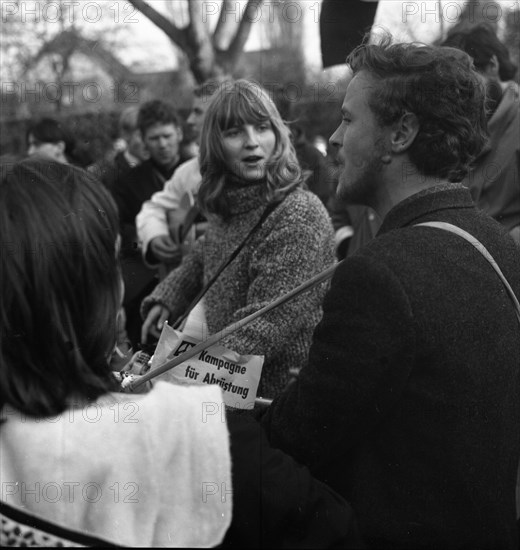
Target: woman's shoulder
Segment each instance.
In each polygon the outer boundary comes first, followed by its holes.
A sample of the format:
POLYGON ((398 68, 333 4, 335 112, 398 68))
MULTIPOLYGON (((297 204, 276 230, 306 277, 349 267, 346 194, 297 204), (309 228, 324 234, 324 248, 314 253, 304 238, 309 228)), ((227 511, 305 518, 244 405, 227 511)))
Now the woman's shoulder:
POLYGON ((302 220, 306 223, 320 223, 328 226, 330 223, 330 217, 325 207, 320 199, 314 193, 302 188, 297 188, 286 196, 277 210, 281 215, 288 216, 294 221, 302 220))
POLYGON ((283 202, 292 208, 296 207, 303 208, 308 208, 315 209, 326 214, 327 212, 322 202, 317 195, 308 190, 301 187, 298 187, 288 194, 283 202))
MULTIPOLYGON (((173 417, 177 419, 185 418, 187 422, 198 421, 205 409, 212 410, 221 406, 222 397, 219 387, 215 385, 176 385, 162 381, 154 382, 152 390, 145 394, 110 394, 111 398, 124 406, 127 403, 134 403, 144 423, 170 421, 173 417)), ((213 415, 208 415, 207 422, 212 421, 208 418, 213 415)))

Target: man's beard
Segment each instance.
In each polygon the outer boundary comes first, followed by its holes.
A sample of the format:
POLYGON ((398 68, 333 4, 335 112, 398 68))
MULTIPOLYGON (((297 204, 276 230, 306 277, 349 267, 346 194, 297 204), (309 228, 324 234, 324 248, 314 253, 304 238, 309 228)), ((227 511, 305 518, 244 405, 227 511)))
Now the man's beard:
POLYGON ((374 154, 365 162, 364 166, 359 166, 350 174, 345 174, 345 169, 341 172, 337 189, 337 195, 338 199, 347 204, 353 204, 369 206, 373 207, 376 191, 382 184, 381 179, 381 174, 384 164, 381 157, 386 153, 382 143, 375 143, 374 154))

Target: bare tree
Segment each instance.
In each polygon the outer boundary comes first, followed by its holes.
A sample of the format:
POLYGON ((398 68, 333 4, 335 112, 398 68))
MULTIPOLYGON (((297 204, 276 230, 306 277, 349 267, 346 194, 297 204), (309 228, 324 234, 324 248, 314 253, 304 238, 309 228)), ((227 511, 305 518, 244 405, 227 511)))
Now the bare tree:
MULTIPOLYGON (((241 17, 237 17, 236 9, 238 3, 234 0, 223 0, 220 6, 219 18, 212 34, 208 24, 207 4, 198 0, 188 0, 187 5, 188 21, 186 25, 181 27, 143 0, 129 0, 129 2, 167 35, 170 39, 187 57, 189 66, 197 82, 202 82, 208 78, 233 73, 248 37, 253 23, 257 18, 258 12, 263 0, 248 0, 241 17)), ((170 14, 175 15, 179 11, 170 10, 170 14)))
POLYGON ((116 81, 127 76, 128 71, 110 52, 115 49, 124 27, 113 25, 109 4, 91 3, 99 12, 91 12, 91 23, 95 20, 96 24, 84 25, 85 13, 82 13, 82 5, 75 11, 71 11, 75 3, 62 0, 45 0, 35 3, 30 14, 24 13, 25 5, 24 0, 15 0, 3 14, 1 49, 1 64, 3 79, 18 83, 34 84, 35 71, 57 90, 54 100, 46 95, 47 102, 54 103, 56 111, 61 111, 66 94, 63 93, 64 86, 71 77, 73 55, 82 53, 89 57, 94 57, 102 61, 116 81))

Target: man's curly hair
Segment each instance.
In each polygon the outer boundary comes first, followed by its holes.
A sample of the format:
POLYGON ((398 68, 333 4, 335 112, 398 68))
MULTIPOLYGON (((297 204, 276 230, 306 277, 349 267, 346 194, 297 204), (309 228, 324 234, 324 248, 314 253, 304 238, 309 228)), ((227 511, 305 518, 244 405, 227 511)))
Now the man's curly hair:
POLYGON ((347 60, 354 74, 363 70, 374 77, 374 87, 368 99, 368 103, 381 125, 391 125, 406 113, 413 113, 419 121, 419 131, 409 150, 410 159, 420 174, 460 182, 468 172, 470 165, 483 148, 487 138, 486 119, 484 106, 485 94, 483 83, 474 69, 471 57, 458 49, 410 43, 392 43, 391 36, 384 36, 378 44, 363 43, 350 54, 347 60))
POLYGON ((165 125, 172 124, 177 127, 181 127, 182 125, 181 119, 178 113, 173 106, 160 100, 152 100, 145 103, 140 107, 137 122, 137 124, 143 136, 147 130, 156 124, 160 124, 165 125))

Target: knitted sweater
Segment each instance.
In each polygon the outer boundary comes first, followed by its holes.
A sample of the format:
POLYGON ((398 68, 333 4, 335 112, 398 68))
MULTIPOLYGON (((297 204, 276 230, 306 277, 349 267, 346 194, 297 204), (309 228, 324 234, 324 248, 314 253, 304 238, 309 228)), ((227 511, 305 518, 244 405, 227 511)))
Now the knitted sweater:
MULTIPOLYGON (((326 210, 317 197, 308 191, 297 189, 289 194, 274 210, 245 244, 238 256, 221 274, 204 298, 208 331, 214 333, 260 309, 334 263, 332 226, 326 210)), ((176 319, 183 313, 202 286, 211 278, 221 264, 239 245, 261 216, 266 207, 262 184, 243 186, 229 186, 224 190, 231 215, 225 220, 216 215, 210 216, 206 235, 197 242, 192 252, 184 258, 180 266, 168 275, 143 302, 141 312, 144 318, 152 306, 159 303, 167 307, 171 313, 170 319, 176 319)), ((290 380, 290 372, 298 371, 306 360, 313 330, 321 316, 321 302, 326 289, 323 284, 262 316, 252 323, 225 338, 219 343, 239 353, 265 355, 258 395, 271 398, 280 393, 290 380)))

